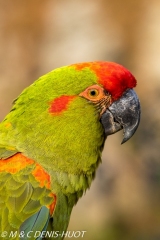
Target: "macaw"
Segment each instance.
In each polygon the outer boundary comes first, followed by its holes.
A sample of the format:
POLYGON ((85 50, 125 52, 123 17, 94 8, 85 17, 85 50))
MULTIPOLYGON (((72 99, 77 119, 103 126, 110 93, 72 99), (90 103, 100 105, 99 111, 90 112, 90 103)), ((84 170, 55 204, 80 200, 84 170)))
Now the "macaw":
POLYGON ((41 77, 23 91, 18 98, 14 100, 12 109, 0 124, 0 235, 1 239, 11 239, 14 235, 14 239, 55 239, 55 236, 49 236, 49 232, 54 231, 57 235, 57 240, 64 239, 64 233, 67 229, 72 209, 84 192, 90 187, 91 183, 95 177, 96 170, 101 161, 101 155, 107 136, 123 129, 123 143, 130 139, 135 132, 139 124, 140 118, 140 105, 138 97, 133 89, 136 85, 136 79, 126 68, 116 63, 99 61, 74 64, 56 69, 41 77), (43 235, 38 235, 37 232, 43 232, 43 235))

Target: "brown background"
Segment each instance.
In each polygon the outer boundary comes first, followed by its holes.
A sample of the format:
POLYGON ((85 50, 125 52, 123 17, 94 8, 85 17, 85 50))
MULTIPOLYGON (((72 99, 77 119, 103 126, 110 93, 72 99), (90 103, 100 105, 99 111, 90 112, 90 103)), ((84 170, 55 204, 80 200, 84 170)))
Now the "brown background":
POLYGON ((40 76, 55 68, 72 63, 97 60, 115 61, 130 69, 138 81, 137 92, 141 101, 142 111, 142 118, 138 131, 130 141, 121 146, 122 132, 108 138, 106 144, 103 155, 103 163, 98 170, 96 179, 91 188, 79 202, 73 211, 70 223, 69 230, 87 230, 83 239, 88 240, 106 239, 111 240, 160 240, 160 120, 160 13, 160 0, 149 1, 145 0, 100 0, 96 1, 90 0, 22 0, 0 0, 0 120, 6 115, 11 107, 12 100, 27 86, 40 76))

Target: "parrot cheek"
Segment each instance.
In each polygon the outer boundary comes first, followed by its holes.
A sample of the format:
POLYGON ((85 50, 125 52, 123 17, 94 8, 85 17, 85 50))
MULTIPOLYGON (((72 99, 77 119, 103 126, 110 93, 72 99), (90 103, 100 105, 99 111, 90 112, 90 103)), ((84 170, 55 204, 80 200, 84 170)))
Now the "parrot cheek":
POLYGON ((121 98, 111 104, 109 108, 105 111, 101 118, 101 122, 104 128, 105 133, 106 137, 109 135, 113 134, 122 129, 123 129, 123 137, 122 144, 131 138, 136 131, 138 127, 140 120, 140 105, 139 100, 134 90, 132 89, 127 89, 129 90, 125 91, 121 98))

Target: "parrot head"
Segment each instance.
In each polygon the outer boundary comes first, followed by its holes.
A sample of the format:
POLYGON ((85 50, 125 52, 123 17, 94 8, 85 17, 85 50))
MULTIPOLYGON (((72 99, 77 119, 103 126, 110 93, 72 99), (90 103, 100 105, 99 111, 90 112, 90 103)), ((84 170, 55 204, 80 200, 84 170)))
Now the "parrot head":
POLYGON ((85 71, 87 68, 94 73, 97 78, 96 83, 88 87, 78 95, 84 98, 95 106, 99 112, 100 120, 104 128, 105 134, 106 137, 117 132, 118 131, 123 129, 123 137, 122 144, 131 138, 136 131, 138 127, 140 120, 140 103, 138 97, 133 89, 136 85, 136 80, 134 76, 127 69, 120 65, 116 63, 110 62, 92 62, 88 63, 82 63, 73 65, 77 71, 85 71))

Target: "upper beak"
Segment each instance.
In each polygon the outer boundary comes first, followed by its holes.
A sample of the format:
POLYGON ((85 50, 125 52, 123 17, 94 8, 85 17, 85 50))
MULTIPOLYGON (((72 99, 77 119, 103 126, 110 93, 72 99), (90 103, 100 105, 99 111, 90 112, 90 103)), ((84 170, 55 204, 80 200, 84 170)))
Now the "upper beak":
POLYGON ((123 139, 121 144, 125 143, 125 142, 131 138, 136 131, 138 127, 140 120, 140 112, 141 114, 140 107, 140 103, 138 98, 137 95, 133 89, 127 89, 129 90, 125 91, 121 98, 111 104, 109 108, 105 111, 101 118, 101 121, 104 128, 106 137, 109 135, 113 134, 118 131, 122 129, 123 129, 123 139))

